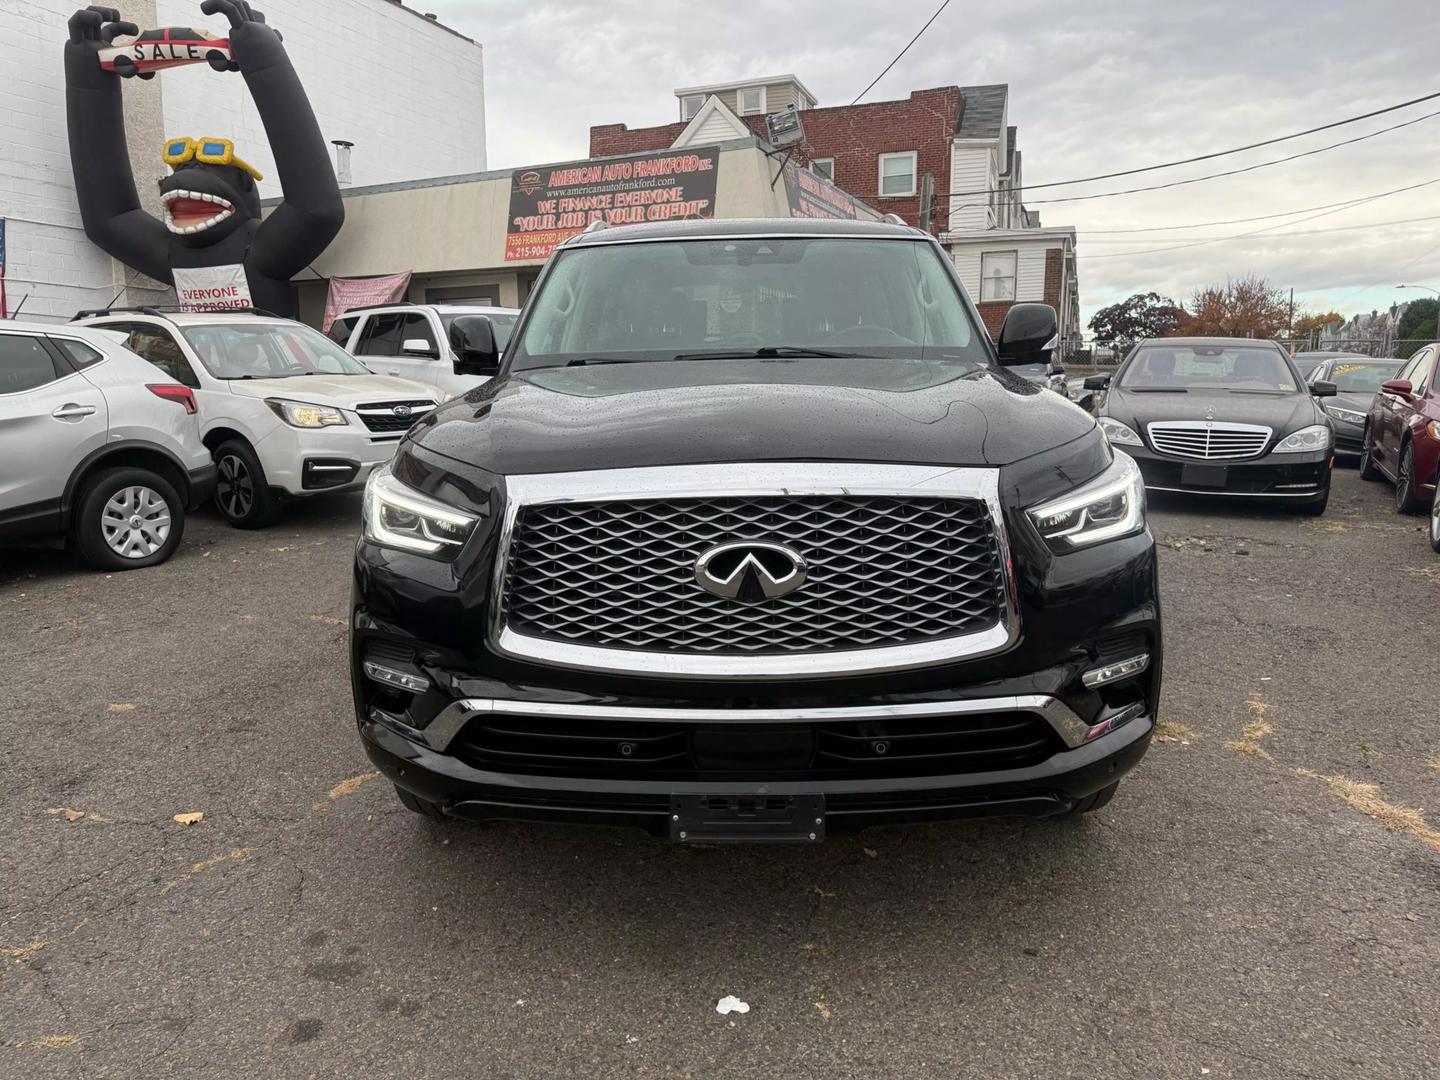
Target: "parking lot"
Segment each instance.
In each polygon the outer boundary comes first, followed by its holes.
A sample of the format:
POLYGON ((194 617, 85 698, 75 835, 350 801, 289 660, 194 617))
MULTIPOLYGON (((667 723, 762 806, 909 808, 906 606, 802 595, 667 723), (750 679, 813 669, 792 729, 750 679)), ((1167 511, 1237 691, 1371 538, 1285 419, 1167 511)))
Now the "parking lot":
POLYGON ((0 1072, 7 1077, 471 1076, 1422 1077, 1440 1060, 1434 1014, 1440 982, 1440 728, 1435 724, 1440 567, 1417 519, 1393 514, 1389 489, 1342 467, 1325 517, 1174 502, 1152 506, 1167 612, 1161 738, 1106 811, 1075 823, 1003 822, 878 830, 813 847, 672 847, 627 832, 431 824, 404 810, 370 769, 353 730, 345 652, 349 564, 359 498, 303 504, 270 531, 234 532, 209 510, 193 518, 176 558, 154 570, 103 576, 49 549, 0 552, 4 809, 0 822, 0 1072), (715 1001, 730 993, 750 1003, 748 1015, 718 1016, 715 1001))

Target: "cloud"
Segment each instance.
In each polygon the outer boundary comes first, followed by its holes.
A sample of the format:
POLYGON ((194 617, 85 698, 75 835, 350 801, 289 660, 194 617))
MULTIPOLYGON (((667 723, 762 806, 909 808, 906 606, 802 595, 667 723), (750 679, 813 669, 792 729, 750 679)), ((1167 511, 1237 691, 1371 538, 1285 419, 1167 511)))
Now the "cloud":
MULTIPOLYGON (((1418 0, 1292 3, 1226 0, 1183 8, 1129 0, 1103 0, 1082 4, 1014 0, 1006 5, 953 4, 872 92, 868 100, 902 97, 915 88, 1007 81, 1028 183, 1036 184, 1172 160, 1283 134, 1433 92, 1440 79, 1423 82, 1440 28, 1431 6, 1418 0)), ((504 168, 587 156, 590 125, 623 122, 635 128, 677 120, 674 87, 793 71, 826 104, 846 104, 899 51, 934 9, 936 0, 901 0, 883 7, 854 0, 794 0, 782 8, 750 0, 703 6, 619 0, 429 0, 422 7, 485 45, 489 166, 504 168)), ((1440 177, 1434 150, 1440 118, 1292 163, 1169 190, 1074 203, 1042 204, 1040 198, 1105 191, 1247 165, 1335 142, 1440 108, 1437 102, 1220 161, 1119 180, 1029 193, 1046 224, 1074 224, 1079 231, 1079 274, 1084 315, 1137 291, 1155 290, 1182 300, 1197 287, 1238 274, 1257 272, 1315 306, 1364 311, 1418 295, 1390 288, 1405 277, 1440 287, 1440 221, 1287 239, 1284 233, 1440 214, 1440 184, 1291 226, 1282 220, 1117 238, 1086 232, 1223 220, 1321 205, 1440 177), (1274 224, 1274 234, 1172 252, 1115 256, 1199 238, 1231 235, 1274 224)))

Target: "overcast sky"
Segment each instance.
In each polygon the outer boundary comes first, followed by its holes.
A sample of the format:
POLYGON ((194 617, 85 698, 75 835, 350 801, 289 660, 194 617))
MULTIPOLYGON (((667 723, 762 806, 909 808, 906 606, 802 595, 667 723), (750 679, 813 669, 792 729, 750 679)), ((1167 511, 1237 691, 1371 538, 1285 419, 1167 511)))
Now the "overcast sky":
MULTIPOLYGON (((1154 3, 1111 0, 985 4, 956 0, 865 100, 905 97, 913 88, 1007 82, 1029 185, 1173 160, 1292 132, 1440 90, 1440 8, 1420 0, 1208 1, 1176 13, 1154 3)), ((1440 216, 1440 183, 1302 222, 1307 215, 1181 231, 1115 236, 1098 231, 1209 222, 1315 207, 1440 178, 1440 116, 1363 142, 1250 173, 1156 192, 1048 206, 1037 200, 1178 179, 1279 158, 1440 110, 1439 100, 1267 149, 1124 180, 1031 192, 1027 199, 1047 223, 1078 227, 1083 316, 1134 292, 1155 290, 1183 302, 1197 286, 1247 272, 1262 274, 1313 308, 1351 314, 1430 294, 1392 289, 1403 281, 1440 287, 1440 220, 1353 229, 1403 219, 1440 216), (1268 228, 1251 238, 1151 254, 1125 253, 1268 228)), ((485 47, 489 167, 494 169, 587 156, 589 125, 621 121, 636 128, 675 120, 673 88, 792 71, 827 105, 846 104, 883 68, 935 9, 939 0, 668 3, 649 0, 408 0, 480 41, 485 47)))

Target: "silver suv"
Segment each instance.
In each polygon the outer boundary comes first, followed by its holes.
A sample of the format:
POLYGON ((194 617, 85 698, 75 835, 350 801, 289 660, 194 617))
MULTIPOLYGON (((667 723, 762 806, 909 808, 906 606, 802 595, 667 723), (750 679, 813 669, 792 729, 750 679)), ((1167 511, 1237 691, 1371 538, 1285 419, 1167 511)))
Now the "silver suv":
POLYGON ((216 468, 200 437, 193 392, 126 348, 115 334, 76 327, 12 321, 0 324, 0 543, 55 534, 67 536, 71 548, 89 565, 102 570, 126 570, 155 565, 168 559, 181 542, 187 508, 195 508, 215 491, 216 468))

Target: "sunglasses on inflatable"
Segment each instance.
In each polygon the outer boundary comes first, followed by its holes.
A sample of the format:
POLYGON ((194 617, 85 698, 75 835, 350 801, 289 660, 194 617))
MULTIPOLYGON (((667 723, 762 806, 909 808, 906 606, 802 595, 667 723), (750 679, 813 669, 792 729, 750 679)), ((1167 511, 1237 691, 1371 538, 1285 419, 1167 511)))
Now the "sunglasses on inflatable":
POLYGON ((258 181, 263 180, 262 173, 235 155, 232 140, 213 138, 192 139, 188 138, 177 138, 166 141, 163 150, 163 159, 167 165, 176 168, 193 160, 206 164, 232 166, 239 168, 249 173, 258 181))

